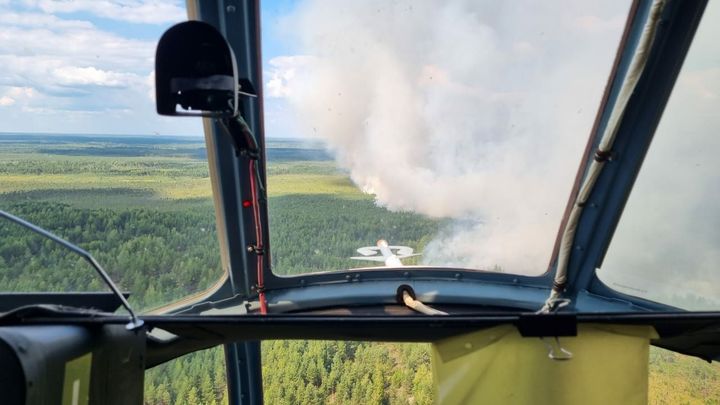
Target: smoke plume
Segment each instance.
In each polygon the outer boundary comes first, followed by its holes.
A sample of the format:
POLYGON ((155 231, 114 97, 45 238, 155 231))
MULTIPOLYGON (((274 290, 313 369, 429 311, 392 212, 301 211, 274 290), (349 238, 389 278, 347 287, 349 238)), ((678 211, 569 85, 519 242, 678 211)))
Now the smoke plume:
POLYGON ((461 1, 328 1, 312 0, 301 3, 280 24, 301 54, 271 60, 274 71, 267 86, 269 96, 285 97, 297 112, 304 135, 323 138, 360 188, 375 195, 378 204, 392 210, 405 210, 455 220, 424 251, 428 263, 537 274, 545 270, 582 151, 589 134, 620 37, 628 7, 625 1, 592 3, 572 1, 539 2, 461 1))

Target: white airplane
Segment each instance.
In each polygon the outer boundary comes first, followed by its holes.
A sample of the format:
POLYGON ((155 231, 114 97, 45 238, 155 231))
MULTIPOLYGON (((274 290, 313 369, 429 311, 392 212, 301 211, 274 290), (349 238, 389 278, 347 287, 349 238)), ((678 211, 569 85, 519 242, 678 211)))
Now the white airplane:
POLYGON ((387 242, 383 239, 379 239, 376 246, 363 247, 356 250, 363 256, 357 256, 351 257, 351 259, 384 262, 386 267, 402 267, 403 265, 401 259, 414 256, 419 256, 420 254, 413 253, 413 248, 405 246, 389 246, 387 242))

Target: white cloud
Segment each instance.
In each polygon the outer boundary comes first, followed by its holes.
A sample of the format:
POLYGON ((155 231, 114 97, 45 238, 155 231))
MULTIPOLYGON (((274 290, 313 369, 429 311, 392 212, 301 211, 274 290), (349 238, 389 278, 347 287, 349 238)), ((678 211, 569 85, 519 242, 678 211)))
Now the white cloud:
POLYGON ((292 56, 281 56, 273 58, 268 62, 270 66, 264 73, 265 76, 270 78, 265 82, 265 96, 275 98, 285 98, 290 96, 291 88, 288 84, 298 75, 298 71, 309 67, 313 63, 313 58, 309 56, 298 55, 292 56))
POLYGON ((0 91, 0 93, 4 93, 0 99, 0 107, 9 107, 15 105, 19 102, 22 102, 24 106, 27 100, 31 99, 35 94, 34 89, 30 87, 9 87, 4 92, 0 91))
POLYGON ((6 94, 13 97, 17 98, 19 97, 26 98, 30 98, 34 96, 35 92, 33 88, 29 87, 10 87, 6 94))
MULTIPOLYGON (((0 97, 5 97, 0 114, 0 131, 80 132, 101 133, 134 133, 201 134, 201 122, 197 120, 164 120, 156 114, 154 103, 149 96, 154 87, 150 77, 154 64, 156 40, 138 40, 123 36, 121 32, 132 32, 133 25, 123 22, 114 23, 114 33, 105 29, 101 19, 96 24, 78 19, 76 15, 66 19, 42 11, 51 10, 62 12, 80 11, 81 2, 63 2, 56 4, 29 1, 29 5, 41 9, 26 13, 27 7, 14 3, 9 7, 0 5, 0 97)), ((113 2, 115 6, 121 5, 129 7, 122 19, 126 19, 141 6, 158 5, 151 2, 113 2)), ((186 18, 172 11, 163 12, 159 5, 154 11, 148 9, 148 13, 162 13, 162 21, 178 17, 172 23, 186 18)), ((86 2, 91 13, 96 14, 101 11, 91 9, 104 2, 86 2)), ((156 29, 158 39, 162 31, 162 26, 149 28, 156 29)), ((158 16, 147 16, 159 20, 158 16)))
POLYGON ((149 99, 150 100, 154 103, 156 99, 155 84, 155 72, 154 70, 148 74, 145 79, 145 84, 147 87, 147 95, 149 99))
POLYGON ((66 28, 92 28, 93 24, 87 21, 61 19, 53 15, 49 14, 29 12, 20 13, 4 10, 0 15, 0 25, 6 25, 28 27, 66 28))
POLYGON ((685 70, 684 74, 679 77, 677 87, 682 86, 692 92, 694 96, 703 99, 714 100, 718 99, 718 94, 720 91, 720 87, 715 85, 720 82, 720 65, 709 69, 685 70))
POLYGON ((8 96, 2 96, 0 99, 0 106, 4 107, 13 105, 14 103, 15 105, 16 100, 8 96))
POLYGON ((605 18, 605 19, 595 15, 585 15, 575 18, 573 26, 576 28, 585 31, 594 33, 609 32, 617 31, 623 27, 627 16, 621 15, 615 16, 611 18, 605 18))
POLYGON ((68 24, 59 19, 47 18, 48 25, 34 26, 22 23, 31 18, 18 18, 16 26, 6 21, 0 31, 0 66, 4 66, 0 74, 0 85, 19 87, 32 87, 37 97, 25 106, 31 108, 80 110, 87 109, 89 104, 95 104, 90 110, 101 109, 101 102, 115 103, 114 108, 125 108, 136 104, 134 93, 148 91, 144 78, 152 69, 155 44, 151 42, 124 38, 118 35, 104 31, 90 24, 73 23, 68 24), (125 88, 125 97, 91 90, 92 85, 119 91, 125 88))
MULTIPOLYGON (((40 63, 61 61, 63 65, 86 66, 97 66, 114 70, 149 71, 152 67, 155 46, 154 42, 129 39, 104 31, 92 26, 65 26, 61 24, 44 27, 32 27, 14 26, 7 24, 0 31, 0 55, 6 59, 29 59, 30 65, 40 63)), ((3 63, 3 68, 6 72, 14 67, 3 63)), ((36 69, 43 66, 35 66, 36 69)))
POLYGON ((179 21, 187 18, 185 10, 178 1, 142 0, 26 0, 25 3, 30 6, 39 8, 46 13, 61 13, 88 12, 100 17, 134 23, 160 24, 179 21))
POLYGON ((22 111, 34 114, 35 115, 42 115, 53 116, 62 115, 63 117, 68 116, 73 116, 74 118, 92 115, 101 116, 109 113, 118 114, 116 113, 128 114, 132 114, 134 110, 127 108, 112 108, 90 109, 77 109, 75 108, 69 109, 51 108, 37 107, 23 107, 22 111))
POLYGON ((55 77, 60 85, 92 85, 108 87, 125 87, 129 85, 131 81, 138 77, 132 74, 107 71, 93 67, 84 67, 64 66, 53 70, 52 73, 55 77))

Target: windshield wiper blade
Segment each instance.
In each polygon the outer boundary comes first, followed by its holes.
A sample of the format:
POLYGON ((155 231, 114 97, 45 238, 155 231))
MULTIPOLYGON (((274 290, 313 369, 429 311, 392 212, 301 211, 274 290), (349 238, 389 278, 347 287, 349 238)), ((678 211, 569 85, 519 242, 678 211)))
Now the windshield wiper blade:
POLYGON ((128 312, 130 316, 131 320, 125 327, 129 330, 136 330, 143 326, 143 321, 139 319, 127 300, 110 277, 102 267, 89 252, 63 239, 44 229, 21 218, 13 215, 0 209, 0 217, 3 217, 19 225, 51 240, 73 252, 83 257, 96 271, 107 285, 117 297, 128 312))

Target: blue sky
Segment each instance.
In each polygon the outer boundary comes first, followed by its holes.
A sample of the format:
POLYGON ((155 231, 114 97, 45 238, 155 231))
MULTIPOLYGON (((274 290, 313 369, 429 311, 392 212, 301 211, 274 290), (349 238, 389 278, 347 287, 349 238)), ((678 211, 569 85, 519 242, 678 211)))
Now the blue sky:
MULTIPOLYGON (((40 0, 0 0, 0 114, 0 132, 41 132, 60 133, 202 135, 201 119, 161 117, 155 113, 153 76, 154 54, 157 41, 167 27, 186 19, 185 1, 135 0, 68 0, 62 1, 40 0)), ((276 56, 293 53, 288 44, 273 27, 295 5, 291 0, 264 2, 263 19, 268 25, 263 48, 264 64, 276 56)), ((268 125, 267 136, 293 136, 282 132, 292 127, 285 118, 268 125)), ((269 97, 266 106, 271 115, 285 109, 284 99, 269 97)))

